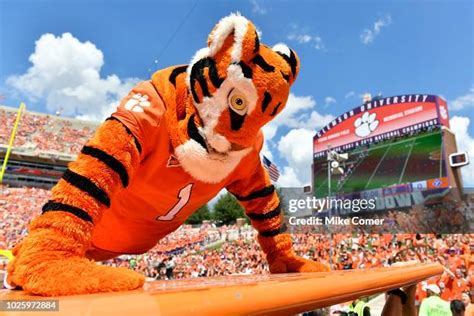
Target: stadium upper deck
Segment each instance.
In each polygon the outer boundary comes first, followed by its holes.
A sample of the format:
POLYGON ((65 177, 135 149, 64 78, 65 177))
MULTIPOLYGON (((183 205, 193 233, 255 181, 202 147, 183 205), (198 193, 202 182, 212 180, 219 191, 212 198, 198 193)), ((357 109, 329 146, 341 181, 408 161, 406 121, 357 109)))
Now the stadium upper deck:
MULTIPOLYGON (((99 124, 97 123, 27 111, 22 115, 4 178, 4 183, 16 186, 23 186, 52 187, 62 175, 68 162, 74 160, 85 142, 91 137, 99 124)), ((5 155, 16 116, 17 109, 0 105, 0 126, 4 127, 0 129, 0 160, 5 155)))
MULTIPOLYGON (((14 144, 16 150, 20 149, 23 151, 41 153, 41 152, 52 153, 76 155, 80 150, 85 142, 90 138, 97 127, 98 123, 79 120, 34 112, 26 111, 22 116, 14 144)), ((9 141, 11 130, 17 113, 17 109, 0 105, 0 126, 4 126, 5 128, 0 129, 0 145, 7 145, 9 141)))

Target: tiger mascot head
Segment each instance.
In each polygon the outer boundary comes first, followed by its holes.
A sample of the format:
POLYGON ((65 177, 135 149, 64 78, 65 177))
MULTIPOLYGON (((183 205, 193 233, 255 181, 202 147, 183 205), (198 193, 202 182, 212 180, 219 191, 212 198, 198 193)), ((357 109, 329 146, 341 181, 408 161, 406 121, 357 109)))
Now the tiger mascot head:
MULTIPOLYGON (((177 113, 168 113, 168 124, 177 157, 184 169, 200 180, 208 182, 219 182, 232 171, 241 159, 252 149, 263 126, 278 115, 285 107, 289 94, 290 87, 296 79, 300 65, 299 60, 295 52, 282 43, 271 47, 261 44, 255 25, 239 14, 232 14, 220 20, 209 35, 206 47, 197 52, 189 65, 174 67, 167 75, 174 86, 172 97, 175 103, 177 113), (214 171, 209 175, 210 167, 214 171)), ((154 80, 158 85, 161 79, 155 74, 154 80)))

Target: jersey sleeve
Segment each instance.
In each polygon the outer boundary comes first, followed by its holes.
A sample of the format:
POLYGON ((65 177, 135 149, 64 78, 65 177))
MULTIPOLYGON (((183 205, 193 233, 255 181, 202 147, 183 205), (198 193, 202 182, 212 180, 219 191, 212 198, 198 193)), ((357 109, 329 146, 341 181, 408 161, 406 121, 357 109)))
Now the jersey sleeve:
POLYGON ((164 102, 151 82, 152 81, 144 81, 139 83, 131 90, 127 96, 123 98, 116 110, 112 115, 113 118, 118 120, 128 128, 135 138, 141 150, 141 158, 143 159, 153 148, 165 110, 164 102))

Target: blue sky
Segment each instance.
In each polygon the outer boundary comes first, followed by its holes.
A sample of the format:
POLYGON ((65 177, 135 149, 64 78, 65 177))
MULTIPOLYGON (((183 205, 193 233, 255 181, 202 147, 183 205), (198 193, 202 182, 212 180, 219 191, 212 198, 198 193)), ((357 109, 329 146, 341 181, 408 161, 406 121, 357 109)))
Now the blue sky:
MULTIPOLYGON (((266 130, 266 151, 282 170, 282 183, 286 185, 302 184, 307 182, 311 134, 329 119, 361 103, 361 94, 368 92, 388 96, 409 93, 429 93, 443 96, 451 104, 450 115, 454 117, 460 145, 474 153, 474 115, 473 14, 474 6, 471 1, 266 1, 260 0, 220 1, 103 1, 0 0, 0 94, 6 97, 1 103, 13 106, 25 99, 30 110, 53 113, 60 107, 65 115, 96 119, 93 111, 99 107, 105 112, 138 80, 148 78, 152 71, 166 66, 188 62, 197 49, 204 47, 208 33, 220 18, 238 10, 254 22, 262 33, 262 42, 272 45, 284 41, 297 52, 302 62, 301 74, 293 88, 287 115, 266 130), (66 99, 57 91, 64 88, 68 91, 85 91, 88 97, 80 100, 71 92, 66 99), (85 76, 80 69, 90 69, 85 76)), ((466 176, 474 182, 474 171, 470 168, 466 176)))

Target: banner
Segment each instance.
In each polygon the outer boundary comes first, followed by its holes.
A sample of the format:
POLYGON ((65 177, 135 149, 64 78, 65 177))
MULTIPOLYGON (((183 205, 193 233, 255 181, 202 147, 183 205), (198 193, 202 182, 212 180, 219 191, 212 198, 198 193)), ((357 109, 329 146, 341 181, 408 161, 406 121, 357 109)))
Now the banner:
POLYGON ((427 128, 431 126, 438 126, 442 120, 444 125, 449 124, 449 120, 447 112, 446 102, 440 98, 432 95, 404 95, 374 100, 343 114, 335 119, 316 134, 314 138, 314 153, 326 151, 329 147, 334 148, 340 147, 344 145, 352 144, 356 147, 364 144, 370 139, 377 141, 382 139, 404 135, 421 128, 427 128), (438 108, 439 101, 442 108, 438 108))

